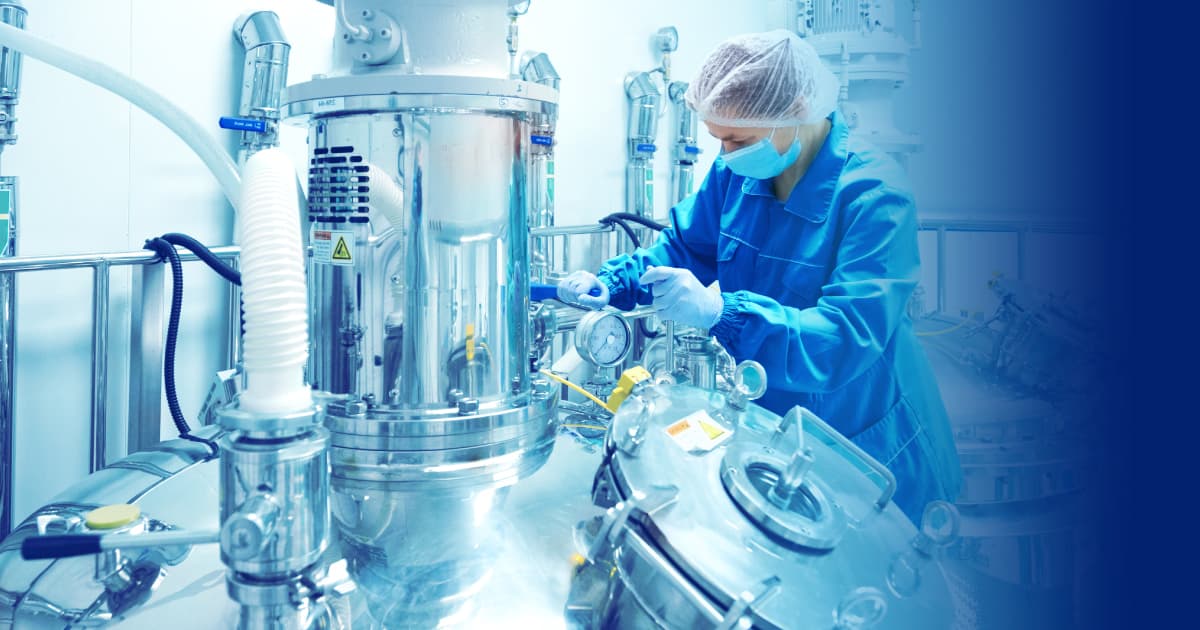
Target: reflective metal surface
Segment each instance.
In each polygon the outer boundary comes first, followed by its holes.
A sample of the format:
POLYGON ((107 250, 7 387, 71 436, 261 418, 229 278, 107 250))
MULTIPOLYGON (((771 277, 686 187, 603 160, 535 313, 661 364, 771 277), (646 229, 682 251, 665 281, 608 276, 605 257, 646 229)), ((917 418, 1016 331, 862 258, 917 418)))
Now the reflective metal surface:
MULTIPOLYGON (((16 302, 16 274, 0 271, 0 537, 6 536, 12 529, 12 495, 14 483, 13 460, 13 445, 15 437, 15 414, 16 302)), ((15 177, 0 177, 0 200, 7 200, 0 207, 0 260, 17 255, 17 193, 15 177)))
POLYGON ((510 487, 543 465, 552 448, 556 390, 530 372, 531 335, 529 296, 530 192, 540 192, 530 179, 535 156, 547 157, 541 138, 554 113, 555 91, 541 85, 509 80, 390 74, 320 80, 290 89, 293 114, 310 114, 309 223, 311 328, 310 381, 325 401, 326 425, 331 432, 331 506, 345 555, 371 617, 388 627, 424 627, 435 620, 463 615, 491 571, 484 543, 510 487))
MULTIPOLYGON (((7 145, 16 143, 17 138, 14 127, 16 121, 15 108, 20 96, 23 53, 7 48, 0 48, 0 152, 7 145)), ((24 28, 27 12, 19 0, 4 0, 0 5, 0 22, 18 28, 24 28)))
MULTIPOLYGON (((131 503, 140 507, 143 518, 136 527, 216 530, 218 522, 218 461, 204 459, 209 453, 204 444, 172 439, 151 450, 131 455, 84 479, 27 518, 0 545, 0 625, 18 628, 111 627, 173 627, 230 627, 236 610, 224 593, 224 572, 216 545, 155 550, 135 554, 139 562, 105 564, 116 570, 97 573, 99 556, 85 556, 56 560, 22 561, 19 551, 23 539, 39 532, 60 533, 84 531, 84 514, 97 507, 115 503, 131 503), (163 615, 163 605, 178 600, 196 608, 171 620, 163 615), (159 626, 144 624, 150 619, 157 613, 159 626), (125 616, 113 615, 116 608, 125 616)), ((213 438, 214 431, 208 427, 196 433, 213 438)))
POLYGON ((234 23, 234 35, 243 44, 245 51, 243 66, 239 115, 245 118, 259 119, 267 123, 265 132, 242 131, 239 163, 243 163, 248 156, 261 149, 278 145, 278 126, 282 112, 282 98, 287 79, 288 61, 291 47, 283 33, 277 14, 270 11, 256 11, 242 16, 234 23))
MULTIPOLYGON (((588 543, 594 582, 613 567, 620 584, 609 578, 609 596, 589 615, 583 598, 573 599, 574 611, 584 624, 608 627, 722 627, 813 628, 846 622, 865 608, 877 609, 884 627, 944 627, 949 624, 951 600, 933 552, 950 540, 930 526, 929 534, 918 533, 899 510, 888 502, 893 482, 862 471, 879 469, 847 450, 834 434, 808 426, 801 440, 799 421, 786 421, 755 406, 734 407, 724 395, 685 386, 653 386, 630 398, 618 411, 607 440, 605 460, 597 474, 593 497, 602 505, 613 504, 602 520, 583 525, 578 534, 588 543), (793 457, 797 444, 801 445, 801 457, 793 457)), ((576 592, 588 590, 584 578, 576 592)))
MULTIPOLYGON (((168 565, 147 600, 114 619, 101 601, 104 586, 94 581, 94 557, 78 557, 53 561, 25 562, 18 554, 21 539, 36 532, 39 518, 54 532, 80 526, 83 514, 100 504, 127 501, 137 504, 148 517, 183 530, 216 529, 218 522, 219 461, 201 459, 207 450, 201 445, 174 439, 153 450, 134 455, 90 476, 27 519, 10 538, 0 543, 0 627, 31 628, 95 627, 143 629, 206 630, 236 627, 239 607, 228 596, 217 545, 193 546, 178 565, 168 565)), ((477 524, 475 557, 480 569, 474 589, 450 618, 414 617, 412 625, 471 628, 566 628, 563 612, 574 568, 572 526, 595 512, 587 492, 601 453, 589 443, 566 433, 558 438, 554 453, 544 467, 518 485, 493 493, 480 493, 475 496, 508 494, 502 507, 477 524)), ((324 627, 366 629, 383 628, 369 613, 370 590, 345 582, 325 589, 327 597, 310 611, 313 616, 334 614, 324 627)), ((435 516, 441 512, 436 499, 430 502, 431 511, 394 512, 392 524, 398 529, 441 526, 435 516)), ((329 551, 330 575, 347 568, 336 547, 329 551)), ((438 591, 446 583, 413 581, 412 585, 438 591)))
POLYGON ((447 406, 451 390, 484 402, 528 395, 527 330, 528 277, 516 269, 528 259, 525 199, 511 190, 523 190, 530 128, 518 118, 480 111, 474 114, 435 114, 415 112, 323 118, 312 124, 309 209, 310 237, 328 242, 327 254, 311 259, 310 288, 314 300, 311 374, 314 388, 337 394, 371 395, 380 407, 395 409, 438 409, 447 406), (392 194, 405 199, 403 208, 379 208, 378 199, 392 194), (346 244, 340 258, 333 257, 339 241, 346 244), (471 180, 471 186, 459 185, 460 177, 471 180))

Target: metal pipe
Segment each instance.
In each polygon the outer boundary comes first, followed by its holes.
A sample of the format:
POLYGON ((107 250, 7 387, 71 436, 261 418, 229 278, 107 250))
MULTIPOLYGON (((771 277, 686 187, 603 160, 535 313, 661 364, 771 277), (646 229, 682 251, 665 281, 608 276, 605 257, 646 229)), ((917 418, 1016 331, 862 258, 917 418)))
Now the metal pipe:
POLYGON ((89 473, 102 469, 105 465, 107 440, 107 415, 106 411, 108 335, 110 274, 108 265, 103 263, 94 267, 93 286, 92 373, 91 414, 91 451, 89 473))
MULTIPOLYGON (((12 527, 13 443, 15 436, 15 406, 16 278, 14 274, 0 272, 0 538, 7 536, 12 527)), ((0 152, 7 145, 15 144, 15 108, 19 99, 23 55, 18 50, 0 47, 0 152)), ((0 263, 6 257, 15 257, 17 252, 16 198, 17 177, 0 177, 0 263)), ((27 12, 18 0, 0 0, 0 22, 20 29, 24 28, 27 12)))
POLYGON ((570 236, 577 235, 597 234, 607 232, 611 232, 615 230, 615 226, 595 223, 594 224, 555 226, 531 229, 531 234, 538 237, 570 236))
MULTIPOLYGON (((529 221, 531 228, 553 227, 555 218, 555 158, 554 151, 557 116, 557 105, 544 114, 536 115, 533 120, 534 129, 530 136, 531 142, 531 171, 529 181, 530 214, 529 221)), ((531 51, 524 56, 520 73, 523 80, 541 84, 558 90, 560 77, 545 53, 536 53, 531 51)), ((537 282, 546 282, 555 268, 556 258, 553 239, 533 236, 531 240, 530 262, 531 278, 537 282)))
POLYGON ((134 266, 132 271, 129 378, 129 401, 126 454, 146 450, 161 441, 161 419, 163 340, 162 336, 165 298, 164 265, 134 266))
POLYGON ((235 36, 245 49, 242 78, 242 88, 239 115, 244 118, 263 122, 262 130, 244 129, 241 133, 241 148, 238 155, 239 164, 243 164, 250 155, 265 148, 278 146, 278 128, 287 76, 290 45, 284 35, 277 15, 271 11, 257 11, 244 14, 235 21, 233 29, 235 36))
POLYGON ((694 187, 694 174, 695 162, 700 152, 697 141, 698 120, 695 113, 686 103, 684 96, 689 85, 685 82, 676 81, 670 84, 668 94, 674 111, 676 138, 673 149, 671 180, 672 202, 677 203, 692 194, 694 187))
MULTIPOLYGON (((130 252, 90 253, 70 255, 25 257, 13 257, 0 260, 0 272, 20 272, 95 267, 104 263, 110 267, 132 265, 150 265, 159 261, 157 254, 148 250, 139 250, 130 252)), ((210 249, 221 260, 231 260, 239 254, 240 248, 236 246, 224 246, 210 249)), ((189 252, 180 252, 180 259, 185 262, 199 260, 197 256, 189 252)))
MULTIPOLYGON (((661 93, 655 80, 649 72, 631 73, 627 76, 625 86, 630 105, 627 134, 626 211, 647 218, 654 218, 654 193, 653 158, 657 149, 656 142, 661 93)), ((636 228, 639 239, 646 243, 651 232, 646 228, 636 228)), ((621 249, 632 252, 632 245, 621 249)))
MULTIPOLYGON (((12 521, 12 490, 14 486, 13 463, 13 445, 15 438, 15 398, 16 294, 17 279, 15 273, 0 272, 0 539, 11 531, 12 521)), ((0 263, 6 262, 17 254, 17 179, 13 177, 0 177, 0 263)))
MULTIPOLYGON (((15 144, 17 137, 15 133, 15 108, 19 100, 22 63, 23 54, 14 49, 2 48, 0 52, 0 152, 7 145, 15 144)), ((16 0, 0 0, 0 22, 23 30, 27 13, 24 7, 16 0)))

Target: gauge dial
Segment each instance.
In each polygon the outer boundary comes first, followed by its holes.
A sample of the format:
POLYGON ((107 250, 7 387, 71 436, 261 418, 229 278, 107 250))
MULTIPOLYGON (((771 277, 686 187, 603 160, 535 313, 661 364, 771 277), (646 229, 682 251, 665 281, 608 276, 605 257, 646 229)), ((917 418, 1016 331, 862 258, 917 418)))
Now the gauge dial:
POLYGON ((631 328, 627 320, 618 313, 610 311, 593 311, 583 316, 578 323, 575 334, 575 348, 585 360, 602 367, 610 367, 619 363, 626 357, 632 346, 633 337, 631 328))

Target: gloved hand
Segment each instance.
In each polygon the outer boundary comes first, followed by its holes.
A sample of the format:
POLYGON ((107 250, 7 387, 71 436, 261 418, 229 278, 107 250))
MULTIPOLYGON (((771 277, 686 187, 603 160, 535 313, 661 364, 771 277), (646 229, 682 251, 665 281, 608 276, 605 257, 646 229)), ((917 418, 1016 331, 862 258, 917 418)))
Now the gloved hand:
POLYGON ((724 301, 720 294, 705 287, 689 270, 670 267, 654 267, 645 272, 638 281, 641 285, 650 287, 653 298, 653 304, 661 319, 674 321, 680 324, 708 330, 717 323, 724 306, 724 301))
POLYGON ((594 274, 581 270, 573 272, 567 276, 558 284, 557 293, 560 300, 567 303, 574 304, 593 309, 601 309, 609 303, 609 289, 594 274), (589 295, 589 293, 595 293, 598 288, 598 295, 589 295))

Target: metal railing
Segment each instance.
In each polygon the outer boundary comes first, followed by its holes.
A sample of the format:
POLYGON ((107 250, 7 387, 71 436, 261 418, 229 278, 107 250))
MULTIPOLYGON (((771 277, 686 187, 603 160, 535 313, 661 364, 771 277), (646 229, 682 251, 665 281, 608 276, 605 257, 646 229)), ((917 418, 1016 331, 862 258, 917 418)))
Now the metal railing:
POLYGON ((937 313, 946 313, 946 244, 947 234, 968 232, 1002 234, 1015 234, 1017 239, 1016 248, 1017 280, 1028 280, 1028 247, 1029 237, 1034 234, 1087 234, 1098 233, 1097 228, 1082 223, 1037 221, 1004 220, 930 219, 919 221, 919 232, 936 232, 936 249, 937 313))
MULTIPOLYGON (((133 453, 151 447, 160 441, 165 290, 164 266, 157 254, 146 250, 128 252, 5 258, 0 259, 0 280, 11 282, 16 274, 55 270, 92 269, 92 283, 90 455, 89 473, 106 466, 108 414, 107 409, 109 379, 107 358, 112 268, 130 267, 132 278, 130 294, 129 411, 126 453, 133 453)), ((12 444, 14 423, 13 391, 0 391, 6 403, 0 409, 11 417, 0 418, 0 427, 5 427, 7 434, 0 437, 5 444, 12 444)), ((11 461, 1 480, 0 496, 11 503, 13 480, 11 461)), ((226 262, 236 263, 239 247, 227 246, 212 249, 215 255, 226 262)), ((234 344, 226 343, 224 362, 231 365, 235 355, 234 344)), ((180 252, 181 261, 194 261, 199 259, 191 253, 180 252)), ((14 339, 2 339, 0 345, 16 343, 14 339)), ((230 309, 232 318, 238 313, 236 307, 230 309)), ((5 389, 14 389, 11 379, 5 389)), ((237 332, 236 322, 229 330, 237 332)))

